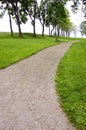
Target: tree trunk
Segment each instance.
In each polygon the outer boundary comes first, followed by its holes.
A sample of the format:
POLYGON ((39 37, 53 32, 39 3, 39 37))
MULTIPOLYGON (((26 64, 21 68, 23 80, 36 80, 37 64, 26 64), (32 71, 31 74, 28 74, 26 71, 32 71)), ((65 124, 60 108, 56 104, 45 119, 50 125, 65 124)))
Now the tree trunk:
POLYGON ((33 29, 34 37, 36 37, 36 30, 35 27, 36 29, 35 22, 35 16, 34 18, 33 25, 33 29))
POLYGON ((51 35, 52 37, 52 33, 54 29, 54 26, 51 31, 51 35))
POLYGON ((44 22, 42 25, 42 37, 44 37, 44 22))
POLYGON ((12 24, 11 16, 8 10, 9 20, 10 26, 11 36, 13 36, 13 33, 12 24))
POLYGON ((50 30, 50 23, 49 26, 49 37, 51 35, 50 30))
POLYGON ((42 23, 41 19, 40 21, 42 28, 42 37, 44 37, 44 23, 42 23))
POLYGON ((68 31, 66 29, 66 37, 68 37, 68 31))
POLYGON ((21 37, 22 35, 20 23, 19 19, 17 19, 18 28, 19 32, 19 36, 21 37))
POLYGON ((21 24, 19 17, 18 10, 17 1, 15 6, 14 3, 12 4, 14 11, 17 22, 19 34, 20 38, 22 35, 21 28, 20 24, 21 24))
POLYGON ((57 35, 56 32, 57 32, 56 29, 56 25, 55 28, 55 36, 57 35))
POLYGON ((13 36, 13 32, 12 25, 11 15, 9 9, 9 5, 7 1, 6 4, 8 10, 9 20, 10 26, 11 36, 13 36))
POLYGON ((57 34, 59 37, 60 34, 60 30, 58 25, 57 27, 57 34))
POLYGON ((18 11, 17 9, 17 13, 16 16, 18 28, 19 32, 19 36, 21 37, 22 35, 21 28, 20 23, 21 25, 19 18, 18 11))
POLYGON ((62 27, 61 29, 61 37, 62 35, 62 27))
POLYGON ((70 31, 68 31, 68 37, 70 37, 70 31))
POLYGON ((36 24, 35 26, 36 22, 35 24, 36 20, 36 4, 34 0, 34 14, 33 27, 34 37, 36 37, 36 24))

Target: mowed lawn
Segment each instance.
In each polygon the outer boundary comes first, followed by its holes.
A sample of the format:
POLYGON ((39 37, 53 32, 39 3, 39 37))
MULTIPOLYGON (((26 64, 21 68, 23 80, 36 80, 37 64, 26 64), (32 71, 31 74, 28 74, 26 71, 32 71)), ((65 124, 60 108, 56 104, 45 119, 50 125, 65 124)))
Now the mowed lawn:
POLYGON ((77 129, 78 130, 86 130, 86 40, 84 39, 82 40, 79 41, 81 42, 75 43, 73 44, 62 59, 60 63, 57 71, 56 82, 57 83, 56 87, 57 95, 61 96, 60 97, 61 106, 62 106, 64 110, 67 114, 68 117, 77 129))
POLYGON ((16 33, 14 37, 11 37, 9 33, 0 33, 0 69, 8 66, 11 64, 12 64, 20 60, 28 57, 34 54, 43 49, 53 45, 59 44, 61 42, 57 42, 56 43, 55 38, 47 36, 43 37, 41 35, 37 35, 37 36, 35 39, 32 34, 24 34, 22 38, 20 38, 16 35, 19 35, 17 34, 16 33))

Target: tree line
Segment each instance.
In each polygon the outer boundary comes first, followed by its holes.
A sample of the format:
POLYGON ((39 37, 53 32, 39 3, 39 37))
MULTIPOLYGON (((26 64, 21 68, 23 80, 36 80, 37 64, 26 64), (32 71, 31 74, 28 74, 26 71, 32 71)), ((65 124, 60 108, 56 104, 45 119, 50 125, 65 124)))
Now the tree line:
MULTIPOLYGON (((12 37, 13 35, 13 30, 12 23, 12 19, 14 19, 18 27, 19 36, 22 36, 21 25, 22 23, 26 24, 24 23, 28 22, 28 16, 30 17, 31 23, 33 27, 33 32, 35 38, 36 36, 36 19, 38 19, 40 21, 42 29, 42 36, 44 36, 44 34, 45 26, 49 28, 49 34, 51 37, 54 30, 55 34, 55 35, 70 36, 70 32, 73 28, 73 26, 72 22, 71 22, 69 17, 69 13, 65 6, 67 0, 41 0, 39 5, 37 0, 0 0, 0 11, 1 9, 0 17, 3 17, 5 13, 6 12, 7 12, 9 17, 10 30, 12 37)), ((74 3, 73 8, 74 9, 76 7, 78 0, 76 0, 76 3, 74 3)))

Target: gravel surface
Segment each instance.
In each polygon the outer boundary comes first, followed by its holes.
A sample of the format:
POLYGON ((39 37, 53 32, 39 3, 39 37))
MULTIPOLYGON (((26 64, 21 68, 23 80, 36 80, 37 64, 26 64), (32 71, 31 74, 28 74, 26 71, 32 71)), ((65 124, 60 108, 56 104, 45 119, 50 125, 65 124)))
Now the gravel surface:
POLYGON ((62 44, 51 47, 48 48, 36 54, 9 67, 0 71, 0 130, 75 130, 75 129, 69 122, 65 114, 62 110, 59 104, 58 97, 56 96, 55 87, 55 78, 57 66, 60 60, 63 56, 64 54, 72 43, 73 42, 69 43, 62 43, 62 44))

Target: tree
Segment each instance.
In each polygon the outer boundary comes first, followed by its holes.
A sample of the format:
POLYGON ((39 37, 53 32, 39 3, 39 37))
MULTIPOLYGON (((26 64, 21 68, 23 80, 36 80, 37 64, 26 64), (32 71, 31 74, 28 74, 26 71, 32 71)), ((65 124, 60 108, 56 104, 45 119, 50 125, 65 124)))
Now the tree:
MULTIPOLYGON (((22 36, 21 28, 21 24, 24 23, 26 23, 28 19, 28 14, 31 20, 31 24, 32 22, 33 28, 34 36, 36 36, 36 21, 37 17, 39 19, 42 26, 42 36, 44 36, 44 30, 45 26, 48 26, 49 28, 49 35, 52 35, 53 30, 55 30, 55 36, 57 33, 58 37, 60 34, 60 30, 62 29, 60 24, 63 22, 66 29, 66 32, 68 32, 68 26, 65 24, 68 23, 66 22, 71 23, 67 21, 66 20, 67 15, 65 9, 65 5, 67 1, 71 1, 69 0, 41 0, 39 8, 38 5, 37 0, 0 0, 0 1, 4 6, 5 4, 5 8, 4 9, 8 11, 10 25, 11 35, 13 35, 12 22, 12 18, 14 18, 16 22, 16 23, 18 26, 19 36, 22 36), (52 30, 51 28, 52 26, 52 30)), ((70 0, 74 2, 73 9, 77 9, 78 7, 79 1, 81 0, 70 0)), ((1 15, 2 17, 2 14, 1 15)))
POLYGON ((2 4, 6 5, 5 6, 5 8, 4 9, 8 11, 9 19, 10 23, 11 35, 13 35, 12 24, 11 16, 14 20, 15 19, 17 26, 18 26, 19 36, 22 36, 21 28, 21 24, 25 22, 24 19, 24 17, 25 15, 21 13, 21 9, 22 11, 21 7, 21 3, 20 2, 24 0, 1 0, 2 4))
POLYGON ((48 0, 47 0, 46 5, 46 15, 45 24, 48 28, 49 26, 49 36, 52 35, 52 31, 53 31, 54 27, 53 28, 51 32, 52 19, 53 10, 52 3, 48 0))
POLYGON ((6 5, 5 9, 9 10, 8 11, 9 19, 10 26, 11 36, 13 36, 13 32, 12 23, 11 12, 11 8, 8 2, 9 1, 6 1, 6 5))
POLYGON ((12 10, 13 8, 12 16, 13 14, 15 19, 16 17, 16 22, 18 26, 19 34, 19 36, 22 36, 21 28, 20 24, 21 26, 21 21, 19 15, 20 17, 19 11, 20 13, 19 8, 19 1, 17 0, 11 0, 7 1, 12 5, 12 10))
POLYGON ((33 28, 34 36, 35 38, 36 36, 36 21, 37 13, 37 9, 38 3, 37 5, 37 0, 33 0, 32 7, 30 11, 31 13, 32 11, 32 15, 31 16, 29 12, 29 14, 32 21, 33 28))
POLYGON ((9 18, 10 27, 11 35, 12 37, 13 35, 12 22, 11 17, 11 8, 8 2, 8 0, 4 0, 6 1, 2 0, 1 2, 1 6, 3 10, 4 14, 5 13, 7 9, 8 12, 9 18))
POLYGON ((38 15, 38 18, 42 26, 42 36, 44 36, 44 30, 45 22, 46 10, 46 2, 42 0, 41 1, 40 6, 38 8, 38 13, 37 11, 38 15))
POLYGON ((18 24, 19 36, 23 35, 22 34, 20 24, 21 24, 20 17, 19 11, 20 13, 19 8, 19 1, 21 0, 1 0, 2 4, 6 4, 5 10, 6 8, 8 10, 9 20, 10 18, 9 22, 10 20, 11 33, 13 33, 12 30, 12 25, 11 16, 14 16, 12 17, 16 19, 17 26, 18 24))
POLYGON ((33 29, 34 37, 36 37, 36 23, 37 13, 37 9, 38 5, 37 0, 24 0, 26 1, 22 0, 21 3, 21 12, 23 12, 23 15, 24 13, 26 18, 29 14, 29 16, 31 20, 31 24, 33 25, 33 29))
POLYGON ((62 20, 61 20, 59 24, 61 31, 61 35, 66 36, 68 36, 69 38, 70 34, 70 33, 73 29, 73 24, 70 20, 70 18, 68 10, 65 8, 66 17, 62 20))
POLYGON ((0 18, 3 18, 4 14, 5 14, 4 7, 0 1, 0 18))
POLYGON ((86 21, 82 21, 84 22, 81 22, 80 27, 80 31, 82 36, 85 35, 86 35, 86 21))
MULTIPOLYGON (((49 2, 48 0, 47 3, 48 1, 47 6, 46 21, 46 25, 50 27, 50 25, 52 25, 51 34, 51 36, 53 31, 55 28, 55 36, 57 34, 59 37, 60 31, 59 25, 61 22, 62 21, 66 18, 65 5, 65 1, 59 1, 56 0, 52 1, 49 2)), ((49 31, 50 33, 50 28, 49 31)))

